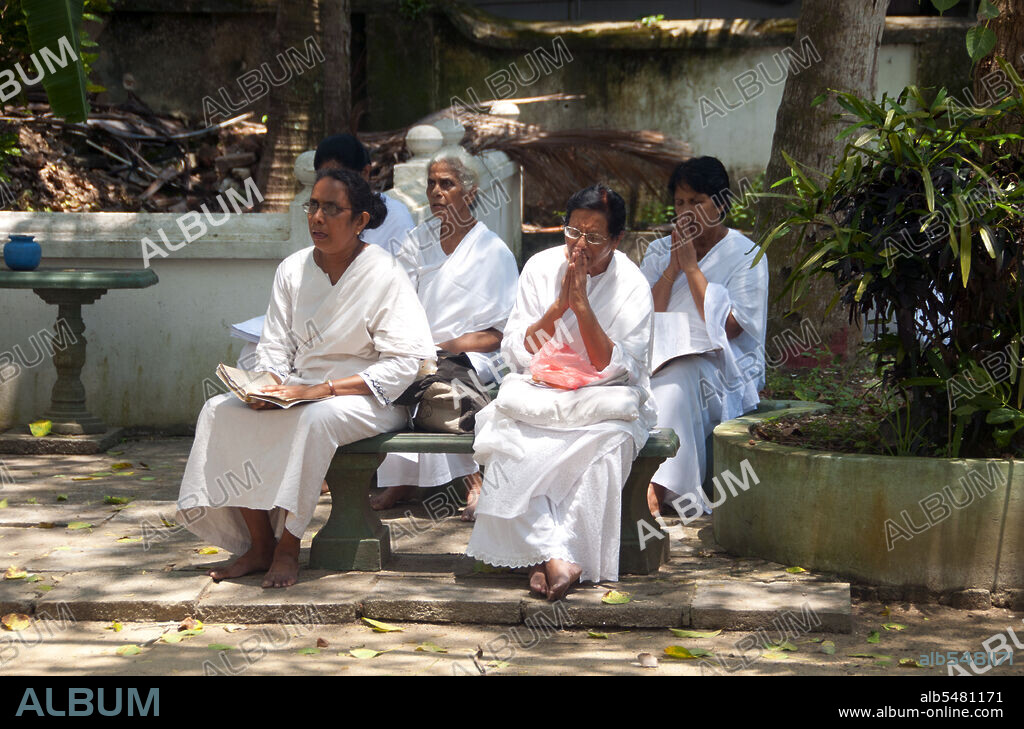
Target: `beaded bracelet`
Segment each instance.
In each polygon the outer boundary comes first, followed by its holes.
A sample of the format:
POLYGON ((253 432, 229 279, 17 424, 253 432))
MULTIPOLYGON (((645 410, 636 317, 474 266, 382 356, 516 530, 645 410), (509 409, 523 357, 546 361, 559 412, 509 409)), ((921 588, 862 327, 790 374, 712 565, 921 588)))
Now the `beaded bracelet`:
POLYGON ((332 380, 328 379, 324 384, 327 384, 331 393, 331 395, 336 397, 338 394, 336 391, 332 380))

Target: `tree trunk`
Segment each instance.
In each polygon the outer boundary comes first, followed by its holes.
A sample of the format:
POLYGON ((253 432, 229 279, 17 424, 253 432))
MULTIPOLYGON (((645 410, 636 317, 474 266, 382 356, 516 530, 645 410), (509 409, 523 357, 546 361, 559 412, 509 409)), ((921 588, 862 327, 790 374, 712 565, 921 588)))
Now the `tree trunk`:
POLYGON ((1024 8, 1019 0, 994 0, 993 3, 999 12, 999 16, 991 21, 989 25, 996 35, 996 44, 992 52, 978 63, 975 69, 973 81, 975 103, 986 105, 998 100, 1007 90, 1006 80, 995 59, 1002 56, 1017 72, 1019 77, 1024 78, 1024 60, 1021 55, 1024 51, 1024 8))
POLYGON ((298 184, 294 175, 295 158, 304 151, 314 148, 324 132, 323 96, 319 89, 323 88, 323 55, 318 24, 318 7, 324 0, 279 0, 278 4, 273 45, 283 68, 291 67, 291 79, 279 85, 272 85, 269 97, 269 113, 268 132, 260 165, 258 185, 265 198, 260 212, 284 212, 296 193, 298 184), (304 67, 296 57, 299 53, 312 59, 313 68, 304 67), (313 54, 307 41, 310 37, 317 42, 317 54, 313 54))
MULTIPOLYGON (((771 155, 766 175, 766 191, 776 181, 789 176, 790 170, 782 155, 783 150, 796 161, 827 174, 833 169, 832 157, 842 153, 845 144, 834 139, 844 126, 830 117, 842 109, 832 100, 811 109, 812 99, 830 88, 869 97, 874 97, 878 54, 889 0, 804 0, 797 28, 794 50, 798 50, 802 39, 807 36, 821 60, 796 73, 789 73, 776 119, 771 155)), ((800 254, 791 238, 783 238, 773 243, 768 253, 770 270, 769 339, 785 329, 800 325, 800 320, 807 317, 818 332, 824 346, 853 355, 851 348, 859 341, 859 330, 848 325, 847 317, 837 307, 826 319, 824 311, 836 292, 831 279, 823 277, 813 283, 799 315, 786 316, 789 311, 789 296, 775 302, 800 254)), ((785 217, 785 203, 769 197, 759 206, 756 232, 759 240, 785 217)), ((772 192, 793 193, 792 185, 776 187, 772 192)))
POLYGON ((326 134, 353 133, 351 114, 351 78, 350 47, 351 35, 350 12, 351 0, 320 0, 320 21, 323 40, 324 64, 324 129, 326 134))

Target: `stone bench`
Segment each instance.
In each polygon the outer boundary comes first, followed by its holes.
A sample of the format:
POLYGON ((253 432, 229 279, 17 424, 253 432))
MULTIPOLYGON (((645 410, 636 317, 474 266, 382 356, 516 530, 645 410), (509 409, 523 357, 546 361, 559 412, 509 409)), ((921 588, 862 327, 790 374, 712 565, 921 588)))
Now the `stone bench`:
MULTIPOLYGON (((387 453, 473 453, 473 438, 472 434, 460 435, 405 432, 383 434, 339 447, 325 476, 332 498, 332 509, 327 522, 313 538, 309 565, 311 569, 380 571, 386 564, 391 553, 389 528, 369 506, 368 494, 376 471, 387 453)), ((652 537, 652 531, 665 536, 663 530, 651 516, 647 506, 647 490, 650 479, 663 461, 675 454, 679 446, 678 436, 670 429, 654 430, 635 460, 623 490, 619 574, 647 574, 657 571, 668 556, 668 539, 652 537), (645 548, 641 548, 639 520, 648 523, 643 531, 645 548)))

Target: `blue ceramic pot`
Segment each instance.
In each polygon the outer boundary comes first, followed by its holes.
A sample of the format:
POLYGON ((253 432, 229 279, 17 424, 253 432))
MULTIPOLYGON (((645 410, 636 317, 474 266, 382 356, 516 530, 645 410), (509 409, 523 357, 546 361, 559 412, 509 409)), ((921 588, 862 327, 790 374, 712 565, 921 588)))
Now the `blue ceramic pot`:
POLYGON ((37 268, 41 260, 41 245, 34 240, 34 236, 13 234, 8 236, 10 241, 4 245, 3 254, 4 262, 10 270, 21 271, 30 271, 37 268))

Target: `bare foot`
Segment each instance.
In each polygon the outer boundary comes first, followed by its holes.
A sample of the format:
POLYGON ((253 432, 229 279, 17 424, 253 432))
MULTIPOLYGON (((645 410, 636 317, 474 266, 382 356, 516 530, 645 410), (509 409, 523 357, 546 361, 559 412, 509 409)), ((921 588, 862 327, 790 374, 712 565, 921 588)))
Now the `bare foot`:
POLYGON ((327 494, 330 492, 329 489, 327 482, 325 480, 322 482, 321 489, 321 495, 327 494))
POLYGON ((266 570, 273 562, 275 543, 272 541, 265 544, 255 544, 245 553, 226 567, 212 570, 207 574, 217 581, 240 577, 258 571, 266 570))
POLYGON ((475 513, 482 486, 482 478, 480 472, 479 471, 466 477, 465 480, 467 486, 466 505, 461 516, 461 521, 475 521, 475 513))
POLYGON ((373 510, 385 510, 393 507, 400 502, 411 498, 417 487, 412 485, 403 485, 381 489, 376 489, 374 493, 370 495, 370 505, 373 510))
POLYGON ((548 589, 547 578, 544 569, 544 564, 540 563, 530 567, 529 572, 529 582, 530 592, 541 597, 547 597, 548 589))
POLYGON ((286 531, 273 553, 273 560, 262 583, 262 587, 266 588, 279 587, 288 587, 296 583, 299 569, 298 561, 300 541, 286 531))
POLYGON ((563 598, 571 586, 575 584, 581 577, 581 568, 577 564, 558 559, 553 559, 544 562, 548 586, 548 591, 547 595, 548 601, 553 602, 563 598))
POLYGON ((647 496, 648 507, 652 516, 657 517, 661 515, 661 506, 666 493, 666 488, 653 482, 649 484, 647 496))

